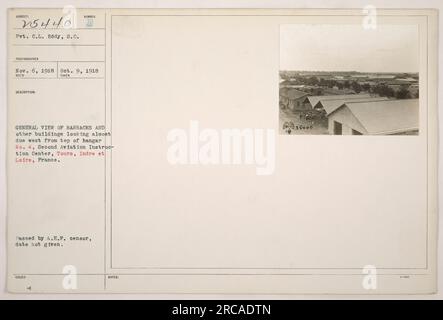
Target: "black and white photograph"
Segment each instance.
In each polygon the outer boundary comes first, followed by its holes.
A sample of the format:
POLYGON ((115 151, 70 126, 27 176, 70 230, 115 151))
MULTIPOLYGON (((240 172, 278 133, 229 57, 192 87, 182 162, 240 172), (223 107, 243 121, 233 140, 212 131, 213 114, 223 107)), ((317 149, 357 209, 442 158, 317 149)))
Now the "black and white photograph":
POLYGON ((105 6, 93 0, 52 1, 46 5, 31 5, 30 0, 5 0, 0 5, 3 11, 3 66, 0 70, 3 94, 0 109, 3 136, 0 140, 0 234, 0 300, 152 300, 160 303, 143 308, 149 319, 284 318, 297 312, 299 307, 284 303, 293 300, 336 300, 443 299, 443 241, 439 205, 443 201, 440 148, 443 137, 441 108, 443 64, 440 46, 443 42, 442 0, 410 0, 404 3, 341 1, 294 1, 250 2, 175 4, 171 1, 133 0, 130 4, 105 6))
POLYGON ((414 25, 380 25, 368 28, 363 25, 293 25, 280 25, 279 119, 279 133, 286 135, 419 135, 419 42, 418 27, 414 25))

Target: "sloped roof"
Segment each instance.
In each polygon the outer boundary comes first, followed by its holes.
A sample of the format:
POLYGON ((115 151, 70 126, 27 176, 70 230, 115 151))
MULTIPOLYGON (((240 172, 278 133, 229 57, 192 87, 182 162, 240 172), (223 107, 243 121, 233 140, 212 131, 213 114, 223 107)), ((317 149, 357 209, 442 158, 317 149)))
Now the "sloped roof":
POLYGON ((284 88, 280 89, 280 95, 281 95, 286 98, 293 100, 301 98, 308 95, 308 93, 292 88, 284 88))
POLYGON ((401 78, 397 79, 397 81, 410 82, 418 82, 418 79, 412 78, 413 77, 409 77, 407 78, 401 78))
POLYGON ((419 99, 401 99, 399 100, 369 101, 370 102, 347 102, 342 107, 347 107, 354 115, 363 126, 367 130, 369 134, 385 134, 401 132, 411 130, 417 130, 419 127, 419 99))
POLYGON ((397 76, 389 74, 385 75, 383 74, 379 74, 377 75, 369 75, 369 78, 374 79, 393 79, 397 76))
POLYGON ((308 99, 312 107, 315 107, 319 101, 334 100, 353 99, 367 98, 371 97, 370 94, 349 94, 347 95, 332 95, 312 96, 308 97, 308 99))
POLYGON ((287 84, 291 85, 295 85, 296 82, 294 81, 288 80, 284 80, 280 82, 280 85, 287 85, 287 84))
POLYGON ((324 109, 328 115, 330 114, 347 102, 360 102, 379 101, 388 100, 388 98, 384 97, 368 97, 370 98, 366 98, 352 99, 351 98, 345 99, 323 100, 319 101, 318 105, 320 104, 324 109))

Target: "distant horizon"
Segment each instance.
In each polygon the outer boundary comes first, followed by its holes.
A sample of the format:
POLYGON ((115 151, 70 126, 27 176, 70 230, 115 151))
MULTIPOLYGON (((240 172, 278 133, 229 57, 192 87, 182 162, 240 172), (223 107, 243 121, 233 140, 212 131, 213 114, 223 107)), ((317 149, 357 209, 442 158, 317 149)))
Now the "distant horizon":
POLYGON ((381 71, 367 71, 347 70, 336 70, 332 71, 322 70, 297 70, 281 69, 280 72, 306 72, 327 73, 355 73, 376 74, 417 74, 418 76, 419 72, 415 72, 407 71, 403 72, 397 71, 393 72, 381 71))

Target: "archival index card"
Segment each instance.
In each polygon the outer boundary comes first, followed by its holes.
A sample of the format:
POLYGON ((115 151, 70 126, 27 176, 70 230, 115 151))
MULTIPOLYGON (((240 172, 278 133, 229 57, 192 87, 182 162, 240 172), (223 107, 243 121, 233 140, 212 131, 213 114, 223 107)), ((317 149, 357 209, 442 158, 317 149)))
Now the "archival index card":
POLYGON ((13 292, 63 292, 232 293, 297 294, 303 293, 396 294, 432 293, 436 291, 437 174, 436 112, 437 12, 432 10, 268 10, 190 10, 82 9, 68 7, 57 9, 9 9, 8 30, 8 289, 13 292))

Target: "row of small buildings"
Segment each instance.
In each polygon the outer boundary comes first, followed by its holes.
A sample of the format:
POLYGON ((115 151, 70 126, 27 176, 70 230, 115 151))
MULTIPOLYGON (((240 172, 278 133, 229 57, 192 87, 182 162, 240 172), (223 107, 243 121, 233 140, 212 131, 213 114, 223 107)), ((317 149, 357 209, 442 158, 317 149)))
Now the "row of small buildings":
POLYGON ((343 135, 414 135, 418 134, 419 128, 419 103, 418 99, 393 99, 365 94, 333 95, 327 95, 313 96, 301 91, 290 88, 282 88, 280 91, 280 107, 293 110, 306 111, 313 111, 326 117, 328 121, 328 134, 343 135))
MULTIPOLYGON (((322 76, 322 79, 328 80, 332 80, 343 85, 347 82, 355 82, 362 86, 367 85, 372 88, 378 85, 384 85, 396 92, 402 89, 407 89, 410 93, 412 97, 418 97, 419 87, 418 79, 410 77, 399 78, 394 75, 365 75, 358 74, 356 75, 344 76, 336 75, 322 76)), ((327 86, 315 85, 297 84, 297 79, 287 79, 280 82, 280 88, 294 88, 309 93, 312 95, 333 94, 352 94, 357 93, 351 88, 343 88, 339 89, 336 85, 332 88, 327 86)))

